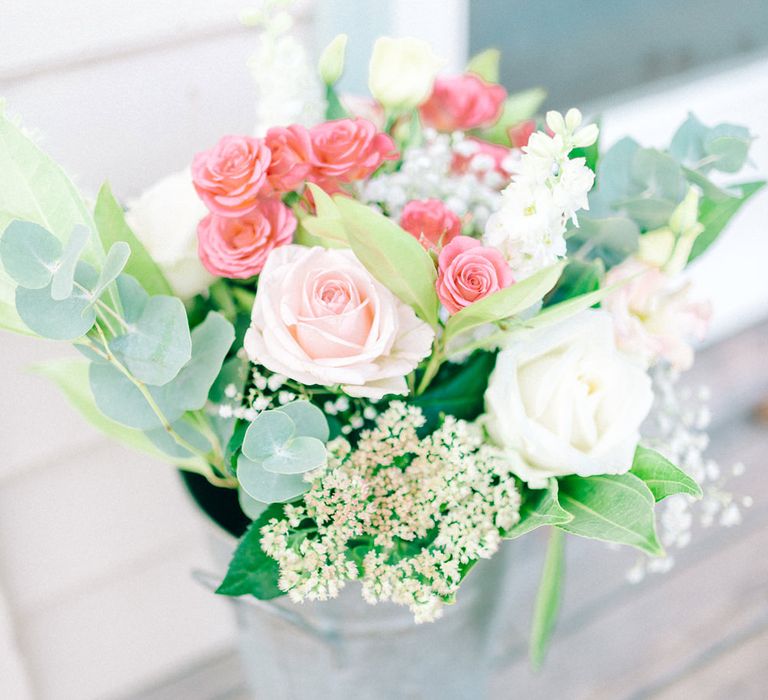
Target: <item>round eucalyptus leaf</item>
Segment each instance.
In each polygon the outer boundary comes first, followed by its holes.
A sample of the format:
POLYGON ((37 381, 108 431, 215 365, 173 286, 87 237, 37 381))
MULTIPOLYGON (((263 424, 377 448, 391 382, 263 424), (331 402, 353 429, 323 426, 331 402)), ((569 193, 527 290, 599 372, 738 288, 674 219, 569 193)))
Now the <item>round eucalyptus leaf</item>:
POLYGON ((52 276, 62 252, 61 243, 55 236, 43 227, 33 222, 14 220, 9 224, 0 238, 0 260, 6 271, 17 284, 28 289, 43 289, 51 282, 52 276))
POLYGON ((238 490, 238 500, 240 507, 247 517, 255 521, 268 507, 268 504, 256 500, 251 497, 240 487, 238 490))
POLYGON ((124 273, 119 275, 116 281, 118 292, 123 310, 123 317, 129 323, 134 323, 140 318, 149 299, 149 295, 135 278, 128 274, 124 273))
MULTIPOLYGON (((42 289, 27 289, 19 286, 16 291, 16 309, 23 322, 35 333, 44 337, 60 340, 73 340, 84 336, 93 326, 96 316, 90 305, 90 294, 76 288, 70 297, 60 301, 52 299, 50 285, 42 289)), ((77 266, 74 279, 86 289, 90 289, 95 283, 97 275, 93 267, 81 261, 77 266)))
POLYGON ((318 407, 307 401, 299 400, 281 406, 275 409, 288 415, 296 425, 297 433, 302 436, 312 437, 324 443, 328 441, 330 432, 327 419, 324 414, 318 407))
POLYGON ((82 225, 77 225, 73 229, 63 251, 59 264, 53 274, 51 293, 52 298, 59 301, 66 299, 72 294, 76 267, 81 254, 90 237, 90 232, 88 228, 82 225))
POLYGON ((327 453, 324 443, 317 438, 300 436, 293 439, 285 446, 278 449, 272 456, 265 458, 262 464, 265 470, 281 474, 299 474, 325 466, 327 462, 327 453))
POLYGON ((252 498, 263 503, 286 502, 294 499, 306 492, 310 487, 309 483, 305 481, 301 475, 293 474, 279 474, 265 470, 260 463, 249 459, 243 453, 238 457, 237 472, 237 478, 243 490, 252 498))
POLYGON ((287 444, 296 435, 296 426, 289 416, 279 411, 270 410, 262 412, 251 424, 246 431, 242 446, 243 453, 250 459, 260 462, 273 455, 287 444))
POLYGON ((122 363, 127 367, 134 377, 145 383, 155 386, 161 386, 171 381, 191 358, 191 338, 185 309, 182 301, 176 297, 162 296, 155 296, 149 298, 139 318, 132 324, 130 330, 110 341, 110 348, 122 363))
MULTIPOLYGON (((178 444, 168 431, 161 427, 145 431, 148 438, 161 450, 172 457, 185 458, 192 456, 193 452, 178 444)), ((193 447, 205 454, 213 448, 207 438, 195 427, 190 423, 182 418, 172 423, 173 430, 193 447)))

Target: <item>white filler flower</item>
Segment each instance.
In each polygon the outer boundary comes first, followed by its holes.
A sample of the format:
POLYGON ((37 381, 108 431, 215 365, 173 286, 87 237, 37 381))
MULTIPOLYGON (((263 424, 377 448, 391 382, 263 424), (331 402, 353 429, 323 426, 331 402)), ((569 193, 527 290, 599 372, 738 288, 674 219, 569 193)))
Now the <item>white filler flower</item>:
POLYGON ((548 477, 575 474, 582 476, 624 473, 630 469, 639 436, 639 427, 649 412, 653 398, 650 379, 643 369, 621 353, 616 347, 611 315, 597 310, 587 310, 558 324, 537 330, 514 341, 500 353, 486 393, 486 423, 491 439, 520 457, 514 471, 533 487, 543 487, 548 477))

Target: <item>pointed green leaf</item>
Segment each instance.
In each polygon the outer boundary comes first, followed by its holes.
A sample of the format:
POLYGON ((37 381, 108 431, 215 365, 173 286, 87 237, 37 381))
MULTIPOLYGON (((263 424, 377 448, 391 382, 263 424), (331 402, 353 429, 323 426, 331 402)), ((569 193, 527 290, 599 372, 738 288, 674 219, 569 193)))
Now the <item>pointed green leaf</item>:
POLYGON ((19 285, 28 289, 42 289, 51 282, 53 272, 60 259, 62 251, 62 243, 46 229, 38 224, 28 221, 14 220, 8 225, 0 239, 0 259, 8 275, 19 285))
POLYGON ((546 299, 547 305, 552 305, 598 290, 601 285, 605 275, 605 267, 602 260, 585 261, 574 259, 569 261, 564 270, 562 275, 553 291, 546 299))
POLYGON ((506 288, 498 291, 468 306, 449 318, 446 328, 446 341, 457 334, 471 330, 487 323, 504 320, 524 311, 542 299, 554 287, 562 272, 565 263, 561 262, 538 271, 529 277, 506 288))
POLYGON ((123 242, 116 242, 110 248, 105 259, 104 264, 95 288, 93 294, 95 298, 99 297, 103 293, 107 286, 117 279, 125 267, 131 253, 129 245, 123 242))
POLYGON ((128 244, 131 251, 131 255, 126 265, 125 271, 137 279, 143 288, 151 295, 173 295, 172 290, 160 268, 146 250, 141 242, 132 231, 126 222, 123 210, 112 194, 109 184, 104 182, 99 192, 94 213, 95 222, 100 236, 105 248, 111 246, 114 242, 122 241, 128 244))
POLYGON ((545 308, 536 316, 525 321, 523 325, 524 329, 540 328, 557 323, 579 313, 584 310, 590 308, 601 301, 608 294, 615 290, 618 285, 612 285, 564 301, 545 308))
POLYGON ((60 301, 68 298, 72 293, 76 267, 82 253, 90 237, 90 232, 85 226, 79 225, 74 227, 67 242, 64 247, 61 259, 57 268, 53 274, 51 289, 51 295, 54 300, 60 301))
POLYGON ((546 98, 547 93, 543 88, 537 87, 510 95, 505 102, 501 116, 497 122, 490 127, 476 132, 482 139, 505 146, 510 146, 509 129, 535 116, 546 98))
POLYGON ((558 500, 558 483, 556 479, 551 479, 548 489, 523 489, 524 499, 520 509, 520 520, 502 536, 506 539, 515 539, 539 527, 547 525, 559 525, 564 524, 572 520, 573 516, 561 507, 558 500))
POLYGON ((499 68, 501 53, 498 49, 491 48, 483 51, 477 54, 470 59, 466 68, 466 72, 475 74, 484 80, 489 83, 499 83, 499 68))
POLYGON ((655 530, 654 507, 654 497, 643 481, 631 473, 616 475, 604 475, 585 478, 576 476, 560 478, 559 502, 562 507, 574 517, 571 521, 558 525, 562 530, 584 537, 633 546, 653 556, 660 556, 664 554, 655 530))
POLYGON ((552 528, 541 579, 535 603, 529 647, 529 655, 533 668, 539 668, 544 659, 557 618, 560 605, 565 564, 564 549, 564 533, 556 528, 552 528))
POLYGON ((240 454, 237 463, 237 479, 241 486, 251 498, 264 503, 286 502, 294 499, 306 492, 310 487, 309 483, 303 480, 303 474, 284 474, 268 471, 263 467, 261 462, 256 462, 247 458, 244 454, 240 454))
POLYGON ((327 452, 323 442, 313 437, 298 436, 292 439, 284 446, 279 448, 270 456, 263 460, 262 464, 265 470, 279 474, 301 474, 324 466, 327 462, 327 452))
POLYGON ((668 496, 679 493, 685 493, 699 499, 702 495, 701 486, 687 474, 673 464, 662 455, 654 450, 638 445, 635 454, 632 468, 630 473, 641 479, 651 491, 657 502, 668 496))

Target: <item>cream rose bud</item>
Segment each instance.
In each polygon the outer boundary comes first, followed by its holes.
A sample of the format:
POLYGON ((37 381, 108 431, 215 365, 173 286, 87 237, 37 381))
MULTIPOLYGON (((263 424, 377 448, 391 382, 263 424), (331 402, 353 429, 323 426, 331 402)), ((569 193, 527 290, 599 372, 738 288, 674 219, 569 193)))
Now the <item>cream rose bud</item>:
POLYGON ((583 476, 624 473, 630 469, 639 436, 639 427, 649 412, 653 398, 650 379, 642 368, 621 353, 616 347, 611 316, 603 311, 587 310, 558 324, 537 330, 513 342, 500 352, 485 395, 487 431, 497 444, 510 450, 517 474, 533 488, 544 487, 548 477, 572 474, 583 476))
POLYGON ((434 54, 428 42, 413 38, 401 38, 381 37, 375 42, 369 68, 369 89, 374 98, 390 110, 405 111, 413 109, 427 100, 431 93, 438 70, 442 67, 443 61, 434 54))
POLYGON ((252 314, 252 324, 245 336, 244 347, 251 361, 304 384, 341 385, 346 394, 377 399, 387 394, 407 394, 406 376, 429 354, 434 335, 432 328, 416 317, 414 311, 374 278, 349 250, 288 245, 272 250, 261 274, 252 314))
POLYGON ((194 189, 190 171, 188 169, 164 178, 147 190, 137 199, 129 203, 125 219, 132 230, 164 273, 175 294, 182 298, 189 298, 206 290, 215 279, 203 266, 198 256, 197 228, 200 221, 208 212, 194 189))

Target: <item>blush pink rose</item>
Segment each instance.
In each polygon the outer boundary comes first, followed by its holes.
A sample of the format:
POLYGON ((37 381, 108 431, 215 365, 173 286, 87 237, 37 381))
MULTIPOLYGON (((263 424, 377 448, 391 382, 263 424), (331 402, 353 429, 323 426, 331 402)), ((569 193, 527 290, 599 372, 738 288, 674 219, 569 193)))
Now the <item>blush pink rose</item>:
POLYGON ((310 179, 328 191, 338 191, 338 183, 347 183, 367 177, 373 173, 383 162, 397 157, 397 152, 393 140, 386 134, 378 131, 373 123, 365 119, 355 118, 330 121, 313 126, 309 131, 313 150, 310 179))
POLYGON ((290 243, 297 224, 295 216, 290 209, 277 199, 262 199, 256 210, 240 218, 224 217, 211 213, 201 221, 198 227, 198 254, 205 268, 216 276, 234 279, 247 279, 261 272, 271 251, 275 248, 290 243))
POLYGON ((690 299, 690 283, 676 288, 670 286, 670 277, 659 269, 631 257, 608 272, 605 282, 606 286, 623 283, 602 301, 602 306, 613 316, 617 345, 625 352, 648 364, 663 358, 679 370, 687 370, 693 364, 694 352, 688 340, 702 338, 706 331, 711 315, 711 305, 707 302, 697 301, 690 299))
POLYGON ((494 248, 485 247, 477 240, 467 236, 458 236, 442 249, 438 261, 438 278, 436 284, 437 295, 450 314, 455 314, 462 309, 495 292, 510 286, 514 281, 512 271, 500 251, 494 248))
POLYGON ((527 145, 531 135, 536 131, 536 124, 535 120, 531 119, 519 123, 511 127, 507 131, 508 137, 513 148, 521 149, 527 145))
POLYGON ((267 187, 267 171, 271 158, 270 151, 261 139, 248 136, 223 136, 213 149, 196 154, 191 165, 193 183, 199 196, 211 212, 224 217, 240 217, 251 212, 259 206, 259 199, 267 187))
POLYGON ((251 361, 304 384, 342 387, 347 394, 377 399, 389 394, 407 394, 408 388, 405 378, 430 351, 434 335, 432 328, 417 317, 414 311, 374 278, 350 250, 290 245, 273 250, 260 277, 250 327, 244 339, 244 347, 251 361))
POLYGON ((264 140, 271 153, 271 160, 267 172, 267 179, 271 187, 278 192, 288 192, 297 188, 305 181, 311 169, 312 151, 312 146, 308 130, 303 125, 293 125, 286 127, 275 127, 268 130, 264 140))
POLYGON ((427 199, 423 200, 413 200, 407 203, 403 209, 400 220, 401 227, 417 239, 425 249, 438 249, 453 240, 461 232, 461 222, 458 216, 446 207, 442 201, 435 199, 427 199))
POLYGON ((486 82, 474 74, 468 73, 463 75, 436 78, 434 85, 432 95, 420 108, 421 117, 424 124, 443 132, 462 131, 490 125, 497 121, 500 116, 507 93, 502 86, 486 82))
POLYGON ((469 172, 473 172, 479 175, 484 175, 488 173, 495 173, 502 177, 495 179, 494 185, 503 186, 509 183, 509 171, 504 167, 512 153, 512 149, 472 137, 464 139, 459 147, 455 149, 451 166, 453 173, 462 174, 469 172))

